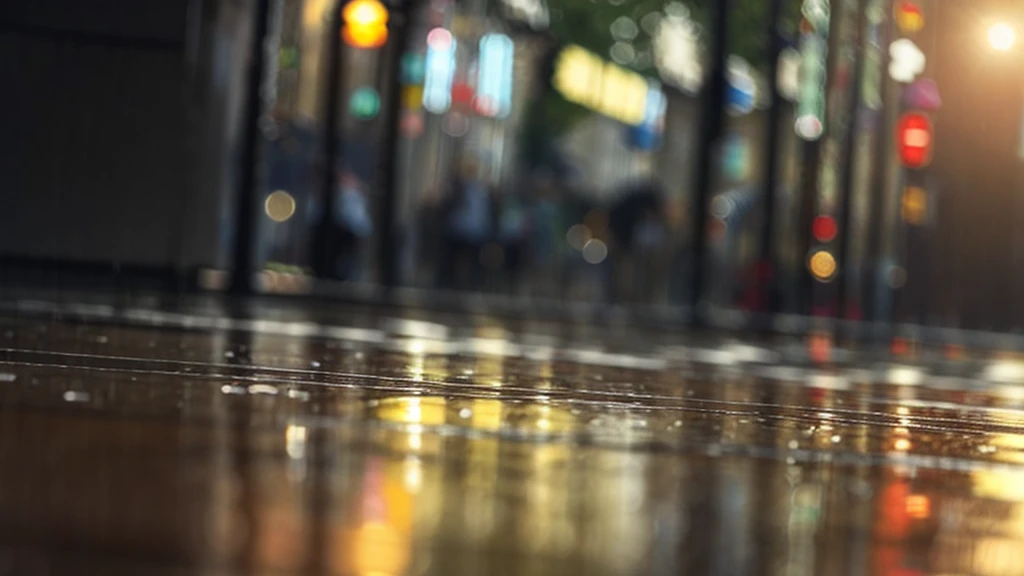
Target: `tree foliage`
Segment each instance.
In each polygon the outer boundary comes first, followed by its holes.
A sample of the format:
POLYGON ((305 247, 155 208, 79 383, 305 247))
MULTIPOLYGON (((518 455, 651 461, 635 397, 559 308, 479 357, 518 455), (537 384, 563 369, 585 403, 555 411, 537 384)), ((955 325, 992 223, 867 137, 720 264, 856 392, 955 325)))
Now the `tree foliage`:
MULTIPOLYGON (((632 48, 636 56, 626 67, 652 78, 658 78, 653 62, 651 26, 643 26, 644 18, 651 14, 664 15, 666 9, 678 11, 680 6, 669 7, 671 0, 547 0, 551 18, 551 32, 560 44, 577 44, 608 60, 612 60, 610 51, 618 39, 612 32, 614 22, 624 17, 635 23, 636 37, 625 40, 632 48)), ((768 28, 766 23, 769 0, 730 0, 727 48, 729 53, 743 58, 764 75, 768 67, 768 28)), ((531 110, 526 146, 527 156, 541 156, 548 140, 562 134, 590 112, 564 100, 552 89, 531 110)), ((683 0, 682 4, 698 28, 698 45, 703 58, 707 54, 708 39, 706 35, 713 2, 722 0, 683 0)), ((797 28, 800 0, 784 0, 784 14, 779 28, 783 33, 791 36, 797 28)))

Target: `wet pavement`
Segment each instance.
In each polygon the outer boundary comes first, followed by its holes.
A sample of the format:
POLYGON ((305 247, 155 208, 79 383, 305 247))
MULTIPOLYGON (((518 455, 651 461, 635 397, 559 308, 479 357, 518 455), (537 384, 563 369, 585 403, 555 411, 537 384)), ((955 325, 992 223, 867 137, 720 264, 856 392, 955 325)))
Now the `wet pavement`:
POLYGON ((595 328, 515 325, 482 318, 425 320, 335 307, 329 323, 281 317, 267 307, 233 321, 217 310, 69 308, 37 302, 0 315, 0 574, 178 574, 499 575, 766 574, 791 575, 1023 574, 1024 565, 1024 369, 1013 361, 947 362, 941 365, 862 359, 816 367, 792 359, 781 342, 706 341, 595 328))

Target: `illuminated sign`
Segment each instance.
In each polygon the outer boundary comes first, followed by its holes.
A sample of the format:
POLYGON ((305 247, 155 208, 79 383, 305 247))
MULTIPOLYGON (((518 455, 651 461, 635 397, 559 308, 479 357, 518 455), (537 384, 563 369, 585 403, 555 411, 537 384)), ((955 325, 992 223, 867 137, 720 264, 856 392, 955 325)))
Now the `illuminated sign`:
POLYGON ((455 59, 456 41, 451 32, 443 28, 436 28, 428 32, 423 94, 423 107, 430 112, 438 114, 446 112, 451 105, 452 97, 451 93, 455 67, 455 59))
POLYGON ((487 34, 482 37, 479 44, 479 74, 476 91, 475 110, 483 116, 504 118, 510 114, 513 76, 514 43, 508 36, 501 34, 487 34))
POLYGON ((734 56, 730 56, 727 62, 727 89, 726 93, 727 105, 730 111, 736 114, 746 114, 752 111, 755 103, 756 85, 747 62, 741 58, 734 56))
POLYGON ((630 144, 634 147, 641 150, 656 150, 660 145, 664 129, 667 100, 658 82, 651 82, 649 88, 646 113, 644 121, 639 125, 630 128, 630 144))
POLYGON ((808 24, 815 30, 823 34, 827 34, 831 17, 830 0, 804 0, 801 7, 801 12, 808 24))
POLYGON ((827 39, 831 17, 830 0, 803 0, 801 11, 804 17, 801 24, 800 68, 799 73, 800 84, 797 96, 797 106, 795 128, 797 135, 804 140, 813 141, 819 139, 824 131, 826 63, 827 53, 827 39))
POLYGON ((557 57, 552 85, 565 99, 627 124, 637 126, 644 122, 647 112, 649 85, 644 77, 607 62, 578 46, 569 45, 557 57))
POLYGON ((824 39, 812 32, 804 34, 801 51, 800 82, 800 88, 798 93, 797 114, 795 129, 798 136, 805 140, 813 141, 821 137, 824 129, 825 97, 825 69, 826 47, 824 39))

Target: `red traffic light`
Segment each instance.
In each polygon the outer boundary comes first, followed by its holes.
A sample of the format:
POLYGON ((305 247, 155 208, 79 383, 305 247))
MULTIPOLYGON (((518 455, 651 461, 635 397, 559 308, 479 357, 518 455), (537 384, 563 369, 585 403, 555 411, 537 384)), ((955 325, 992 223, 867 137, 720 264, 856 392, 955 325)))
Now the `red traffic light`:
POLYGON ((898 154, 903 165, 909 168, 923 168, 931 162, 933 133, 931 121, 927 115, 917 112, 907 112, 899 120, 896 131, 896 138, 898 154))
POLYGON ((838 230, 837 223, 833 217, 826 215, 820 215, 815 218, 812 224, 812 233, 814 238, 819 242, 830 242, 837 236, 838 230))

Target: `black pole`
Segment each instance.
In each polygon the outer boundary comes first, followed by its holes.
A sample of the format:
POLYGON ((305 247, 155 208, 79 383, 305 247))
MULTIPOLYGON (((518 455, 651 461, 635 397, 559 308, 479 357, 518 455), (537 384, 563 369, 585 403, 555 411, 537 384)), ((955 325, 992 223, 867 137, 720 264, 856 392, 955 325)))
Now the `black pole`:
POLYGON ((764 165, 764 218, 760 246, 761 270, 759 270, 762 294, 761 303, 768 314, 776 314, 779 305, 777 271, 775 263, 775 212, 778 182, 779 135, 781 123, 782 99, 778 89, 778 61, 783 48, 783 39, 779 29, 779 22, 782 11, 782 0, 770 0, 768 17, 769 51, 768 69, 770 104, 767 114, 764 165))
POLYGON ((378 254, 381 286, 391 288, 397 284, 398 238, 399 231, 396 224, 397 189, 397 162, 401 106, 401 60, 408 42, 408 27, 411 11, 410 2, 405 1, 392 11, 389 23, 389 53, 382 59, 386 88, 380 155, 377 165, 377 179, 381 192, 378 220, 382 229, 378 254))
MULTIPOLYGON (((888 76, 889 57, 888 50, 879 49, 880 60, 879 67, 881 105, 879 109, 872 146, 872 174, 870 184, 870 208, 867 252, 866 257, 870 265, 866 278, 865 303, 863 307, 866 321, 877 322, 886 320, 878 311, 882 287, 879 283, 883 273, 882 260, 882 236, 884 232, 885 207, 888 196, 885 192, 886 176, 889 164, 890 144, 889 119, 890 94, 888 76)), ((887 25, 883 22, 879 24, 879 46, 887 46, 888 30, 887 25)), ((884 2, 888 14, 888 2, 884 2)))
POLYGON ((321 169, 321 208, 319 221, 313 237, 312 258, 312 266, 317 278, 330 278, 336 275, 334 264, 338 248, 331 230, 332 221, 335 210, 335 196, 336 168, 339 162, 339 116, 338 103, 342 85, 341 73, 342 69, 342 45, 341 32, 342 28, 341 1, 335 3, 331 12, 328 28, 328 56, 324 115, 323 154, 321 169))
POLYGON ((852 85, 848 95, 849 101, 844 148, 843 170, 840 193, 837 257, 838 267, 837 304, 836 313, 839 318, 845 317, 848 307, 850 280, 848 272, 850 268, 849 259, 851 239, 851 202, 853 193, 858 126, 858 112, 860 108, 860 86, 863 78, 865 30, 867 25, 865 3, 857 2, 856 25, 852 63, 853 68, 852 85))
POLYGON ((711 164, 717 157, 718 145, 723 126, 726 82, 725 73, 727 21, 729 0, 717 0, 713 5, 711 28, 711 47, 710 72, 705 97, 696 165, 695 187, 693 197, 691 224, 693 237, 692 250, 691 287, 689 298, 690 309, 694 323, 699 325, 705 322, 700 309, 703 293, 707 237, 706 233, 708 206, 713 171, 718 167, 711 164))
POLYGON ((818 189, 817 185, 820 160, 820 140, 803 140, 801 157, 802 169, 800 177, 800 202, 798 214, 798 254, 800 258, 797 292, 798 314, 809 314, 812 308, 812 300, 814 292, 814 279, 807 267, 807 260, 810 255, 813 241, 811 223, 814 217, 818 189))
POLYGON ((254 269, 254 248, 257 243, 255 221, 255 212, 261 140, 259 125, 263 110, 262 90, 266 70, 266 50, 265 43, 268 35, 270 11, 270 0, 258 0, 255 5, 250 67, 247 86, 247 97, 243 130, 239 185, 237 193, 235 220, 236 224, 230 281, 230 292, 236 294, 251 294, 254 269))

